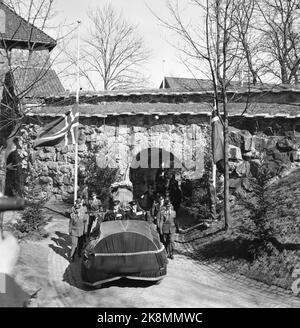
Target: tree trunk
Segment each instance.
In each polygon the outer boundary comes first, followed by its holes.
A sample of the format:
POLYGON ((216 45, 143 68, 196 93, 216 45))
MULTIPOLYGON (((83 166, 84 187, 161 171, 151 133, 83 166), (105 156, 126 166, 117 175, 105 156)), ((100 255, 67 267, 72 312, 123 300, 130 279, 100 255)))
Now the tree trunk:
MULTIPOLYGON (((7 159, 6 153, 6 149, 2 148, 0 151, 0 197, 4 196, 5 192, 6 176, 6 157, 7 159)), ((2 237, 3 225, 4 215, 4 211, 0 211, 0 237, 2 237)))
POLYGON ((225 227, 226 231, 230 226, 231 220, 230 213, 229 192, 229 179, 228 150, 228 122, 227 101, 227 97, 226 90, 223 95, 224 99, 223 105, 224 115, 224 211, 225 227))

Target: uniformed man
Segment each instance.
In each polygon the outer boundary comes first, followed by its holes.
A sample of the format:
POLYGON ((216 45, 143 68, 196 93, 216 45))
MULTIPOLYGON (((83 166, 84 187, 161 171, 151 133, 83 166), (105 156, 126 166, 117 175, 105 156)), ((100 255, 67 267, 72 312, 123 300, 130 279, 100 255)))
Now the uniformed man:
POLYGON ((164 199, 162 195, 158 194, 157 194, 156 198, 153 203, 151 211, 151 214, 153 219, 153 223, 157 225, 157 220, 160 214, 160 211, 164 204, 164 199))
POLYGON ((137 220, 148 221, 148 215, 145 211, 138 207, 138 204, 136 200, 134 200, 129 202, 130 208, 126 213, 126 219, 129 220, 137 220))
POLYGON ((96 192, 93 192, 89 201, 89 221, 87 231, 87 236, 88 238, 90 234, 93 226, 95 226, 96 222, 97 219, 100 214, 101 211, 102 213, 102 204, 101 200, 97 198, 97 196, 96 192))
POLYGON ((103 222, 106 221, 108 221, 121 220, 125 218, 125 214, 123 210, 120 207, 120 201, 118 200, 114 200, 113 203, 113 209, 107 212, 104 217, 103 222))
POLYGON ((77 199, 75 204, 72 208, 70 216, 69 229, 69 233, 71 237, 72 241, 72 245, 71 249, 70 258, 72 262, 74 261, 75 257, 76 250, 79 257, 81 256, 81 253, 85 237, 86 232, 88 215, 87 216, 87 211, 86 207, 82 205, 82 199, 78 198, 80 199, 77 199))
POLYGON ((176 212, 175 212, 171 203, 168 197, 165 201, 164 207, 161 210, 159 220, 159 229, 160 233, 169 258, 173 259, 174 257, 175 242, 176 222, 176 212))

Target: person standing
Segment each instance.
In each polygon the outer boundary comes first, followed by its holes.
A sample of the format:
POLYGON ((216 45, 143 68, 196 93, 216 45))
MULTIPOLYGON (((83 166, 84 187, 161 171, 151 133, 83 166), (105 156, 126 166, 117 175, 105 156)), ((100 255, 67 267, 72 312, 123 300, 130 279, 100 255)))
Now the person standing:
POLYGON ((163 206, 160 213, 159 224, 159 229, 165 247, 169 258, 173 259, 174 257, 175 243, 176 221, 176 212, 175 212, 171 203, 169 199, 165 200, 164 208, 163 206))
POLYGON ((97 196, 96 192, 93 192, 89 201, 89 220, 87 230, 87 237, 89 237, 93 226, 96 222, 97 219, 100 214, 100 210, 102 210, 102 204, 101 200, 97 198, 97 196))
POLYGON ((75 203, 75 204, 72 208, 70 216, 69 229, 69 233, 71 237, 72 241, 72 243, 70 255, 70 259, 73 263, 75 256, 76 250, 79 257, 81 256, 81 253, 84 241, 86 231, 87 217, 87 210, 85 206, 83 206, 82 201, 79 197, 75 203))
POLYGON ((84 205, 87 206, 88 204, 88 199, 89 201, 88 197, 89 193, 88 186, 86 182, 86 179, 85 179, 83 187, 80 193, 80 198, 81 198, 84 205))
POLYGON ((158 220, 160 213, 161 209, 164 205, 164 200, 163 196, 158 193, 153 203, 151 210, 151 215, 153 218, 153 223, 157 225, 158 225, 158 220))

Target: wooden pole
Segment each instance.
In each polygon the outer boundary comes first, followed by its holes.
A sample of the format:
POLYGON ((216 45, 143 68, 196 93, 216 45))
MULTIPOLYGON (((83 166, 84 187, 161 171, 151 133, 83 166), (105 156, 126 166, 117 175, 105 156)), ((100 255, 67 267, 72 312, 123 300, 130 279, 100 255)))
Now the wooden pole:
MULTIPOLYGON (((76 112, 80 113, 79 112, 79 103, 80 83, 80 68, 79 64, 80 58, 80 26, 81 22, 79 21, 78 20, 77 39, 77 78, 76 99, 76 112)), ((75 154, 74 175, 74 205, 77 199, 78 187, 78 139, 76 135, 75 148, 75 154)), ((78 119, 79 121, 79 117, 78 115, 78 119)))
POLYGON ((226 231, 230 226, 230 213, 229 192, 229 175, 228 154, 228 122, 227 101, 227 96, 225 91, 224 94, 224 101, 223 105, 224 111, 224 207, 225 227, 226 231))
MULTIPOLYGON (((212 157, 212 180, 213 186, 216 190, 216 180, 217 176, 216 171, 216 163, 215 165, 214 161, 212 157)), ((214 99, 214 110, 216 114, 217 112, 217 108, 216 99, 214 99)), ((212 127, 212 123, 211 121, 211 125, 212 127)))

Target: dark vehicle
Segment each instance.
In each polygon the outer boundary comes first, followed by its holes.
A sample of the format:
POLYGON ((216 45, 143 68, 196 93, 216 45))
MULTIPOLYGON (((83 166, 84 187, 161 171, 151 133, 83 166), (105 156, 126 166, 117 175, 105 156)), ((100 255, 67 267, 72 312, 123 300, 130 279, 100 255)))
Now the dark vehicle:
POLYGON ((103 283, 123 278, 152 281, 159 281, 165 277, 167 273, 167 258, 165 249, 159 238, 155 225, 146 221, 136 220, 114 220, 100 223, 100 235, 97 239, 91 240, 85 249, 81 268, 82 280, 84 284, 97 287, 103 283))

